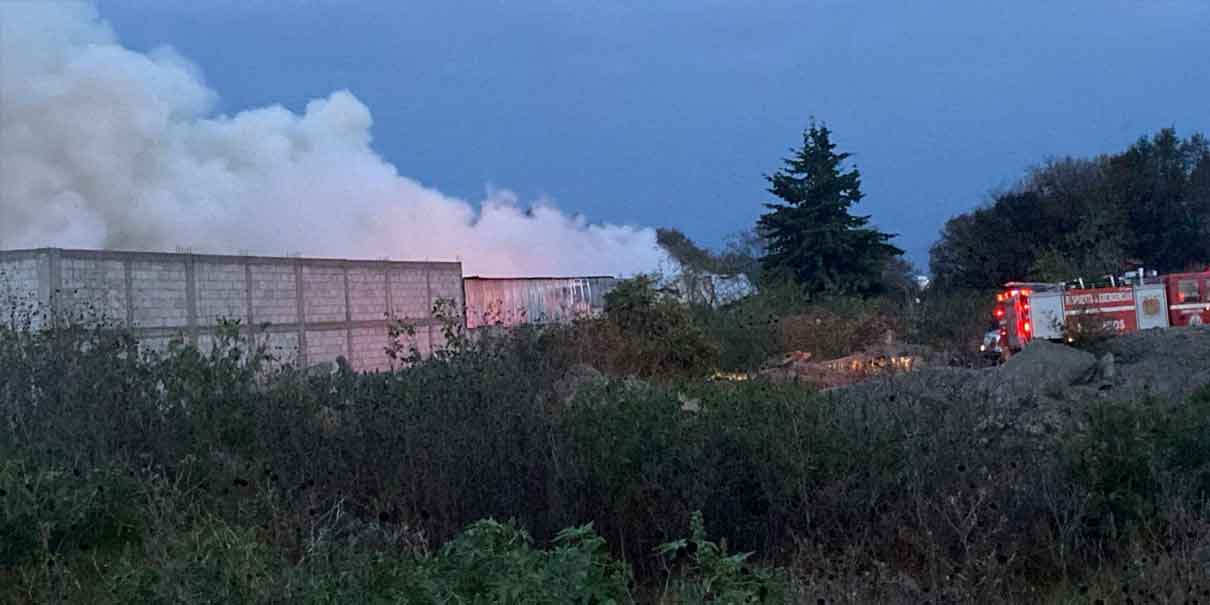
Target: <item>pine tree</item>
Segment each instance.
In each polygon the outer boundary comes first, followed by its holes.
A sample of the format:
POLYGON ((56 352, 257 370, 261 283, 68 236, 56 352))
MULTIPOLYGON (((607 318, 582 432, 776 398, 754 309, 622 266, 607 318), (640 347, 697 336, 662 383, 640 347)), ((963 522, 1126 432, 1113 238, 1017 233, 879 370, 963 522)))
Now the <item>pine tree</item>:
POLYGON ((862 199, 859 171, 855 168, 844 171, 844 164, 851 154, 836 152, 827 127, 812 122, 804 134, 803 147, 786 160, 782 169, 767 178, 770 184, 768 191, 783 202, 764 205, 771 211, 759 217, 758 230, 767 240, 767 253, 761 260, 766 272, 795 280, 810 292, 825 292, 871 294, 879 291, 882 270, 889 259, 903 254, 902 250, 888 243, 894 236, 869 227, 869 216, 850 215, 850 207, 862 199))

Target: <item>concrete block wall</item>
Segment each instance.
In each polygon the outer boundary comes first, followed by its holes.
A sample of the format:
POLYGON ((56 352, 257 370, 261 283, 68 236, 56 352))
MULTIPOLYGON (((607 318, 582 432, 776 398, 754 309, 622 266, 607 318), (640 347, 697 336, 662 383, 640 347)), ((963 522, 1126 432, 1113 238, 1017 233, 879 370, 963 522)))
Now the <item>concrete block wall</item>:
POLYGON ((216 321, 220 319, 237 320, 246 325, 249 321, 248 288, 248 267, 246 263, 240 262, 221 263, 217 262, 200 262, 195 264, 195 278, 197 289, 197 300, 198 320, 203 323, 216 321))
POLYGON ((99 321, 119 323, 127 323, 126 273, 124 262, 87 258, 59 258, 59 284, 56 288, 60 298, 59 312, 70 319, 78 321, 99 321))
POLYGON ((295 323, 298 318, 297 278, 295 268, 291 263, 284 264, 260 264, 250 265, 251 278, 252 316, 255 322, 267 322, 275 324, 286 324, 295 323))
MULTIPOLYGON (((119 260, 95 261, 111 267, 129 267, 130 280, 126 296, 130 303, 129 323, 133 328, 147 327, 152 328, 192 326, 191 313, 196 315, 196 305, 190 309, 190 286, 196 288, 191 279, 191 269, 184 260, 166 259, 142 260, 119 260)), ((84 299, 101 294, 97 289, 82 293, 80 298, 84 299)), ((123 287, 115 284, 115 288, 106 290, 106 294, 123 293, 123 287)), ((73 261, 66 257, 64 264, 73 261)), ((112 271, 116 274, 122 273, 119 269, 112 271)))
POLYGON ((55 316, 127 327, 149 348, 164 350, 171 339, 180 336, 208 351, 220 320, 235 320, 282 358, 304 366, 345 357, 356 370, 384 370, 391 364, 387 354, 389 317, 404 319, 417 330, 407 343, 426 355, 433 350, 433 332, 440 332, 440 321, 431 315, 434 302, 450 298, 461 309, 463 302, 461 264, 454 262, 403 262, 42 249, 0 252, 0 303, 6 289, 36 301, 55 316))
POLYGON ((39 293, 39 275, 45 272, 44 262, 34 255, 14 255, 0 257, 0 324, 13 325, 30 325, 40 327, 42 320, 39 313, 45 306, 45 296, 39 293))

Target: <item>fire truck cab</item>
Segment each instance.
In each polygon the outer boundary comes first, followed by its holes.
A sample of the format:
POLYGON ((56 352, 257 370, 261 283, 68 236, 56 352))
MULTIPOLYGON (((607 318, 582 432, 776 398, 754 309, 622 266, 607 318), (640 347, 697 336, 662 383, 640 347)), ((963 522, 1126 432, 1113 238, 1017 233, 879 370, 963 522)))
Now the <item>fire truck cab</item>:
MULTIPOLYGON (((1013 352, 1019 350, 1035 337, 1035 332, 1040 327, 1035 325, 1035 316, 1041 317, 1035 311, 1035 305, 1040 299, 1045 307, 1049 308, 1049 303, 1056 293, 1061 298, 1062 284, 1015 282, 1006 284, 1003 292, 997 294, 997 303, 993 314, 999 324, 1001 337, 1000 348, 1002 352, 1013 352)), ((1050 337, 1050 328, 1044 323, 1041 327, 1045 337, 1050 337)))

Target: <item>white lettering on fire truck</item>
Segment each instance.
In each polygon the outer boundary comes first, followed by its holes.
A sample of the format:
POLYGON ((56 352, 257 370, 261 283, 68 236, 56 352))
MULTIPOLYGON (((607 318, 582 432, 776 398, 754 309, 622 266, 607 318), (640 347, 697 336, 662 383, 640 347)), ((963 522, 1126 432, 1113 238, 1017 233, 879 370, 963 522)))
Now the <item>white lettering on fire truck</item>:
POLYGON ((1081 294, 1069 295, 1065 297, 1065 301, 1068 306, 1084 306, 1096 304, 1101 305, 1111 303, 1133 303, 1133 291, 1087 293, 1081 294))

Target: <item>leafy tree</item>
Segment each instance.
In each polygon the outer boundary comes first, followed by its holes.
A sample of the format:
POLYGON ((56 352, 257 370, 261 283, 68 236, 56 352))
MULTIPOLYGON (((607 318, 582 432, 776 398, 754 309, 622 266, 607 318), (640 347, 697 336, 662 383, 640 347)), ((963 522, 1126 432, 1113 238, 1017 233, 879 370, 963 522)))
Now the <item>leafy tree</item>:
POLYGON ((1206 187, 1205 171, 1210 170, 1210 144, 1204 136, 1196 135, 1182 141, 1172 129, 1164 129, 1150 139, 1140 139, 1125 152, 1108 160, 1107 178, 1128 221, 1127 235, 1133 261, 1165 271, 1179 270, 1210 261, 1210 189, 1206 187))
POLYGON ((1041 198, 1032 192, 1013 192, 999 195, 993 204, 950 219, 944 226, 941 239, 930 251, 930 262, 938 284, 946 288, 965 288, 984 289, 995 288, 1007 281, 1023 278, 1030 270, 1038 253, 1038 239, 1023 236, 1037 229, 1042 220, 1041 198))
POLYGON ((903 251, 888 243, 894 236, 868 227, 870 217, 852 215, 849 208, 862 199, 859 171, 855 168, 844 170, 844 164, 851 154, 837 152, 830 139, 831 131, 825 126, 812 123, 804 133, 803 146, 784 162, 784 168, 767 178, 770 184, 768 191, 782 201, 764 205, 771 211, 759 217, 758 231, 767 241, 767 252, 762 259, 763 270, 798 282, 810 292, 829 292, 871 294, 880 289, 882 270, 888 258, 901 255, 903 251))
POLYGON ((674 277, 678 283, 678 288, 690 303, 714 306, 732 301, 748 294, 759 277, 759 260, 741 243, 731 242, 722 252, 716 253, 697 245, 679 230, 668 228, 657 229, 657 242, 679 265, 677 273, 674 277))
POLYGON ((1121 153, 1088 159, 1072 158, 1051 161, 1031 171, 1014 189, 996 196, 991 204, 950 219, 929 254, 936 283, 942 287, 988 289, 998 287, 1007 281, 1025 279, 1051 281, 1116 274, 1140 266, 1169 272, 1210 263, 1210 144, 1202 134, 1181 140, 1173 129, 1164 129, 1150 138, 1143 138, 1121 153))

